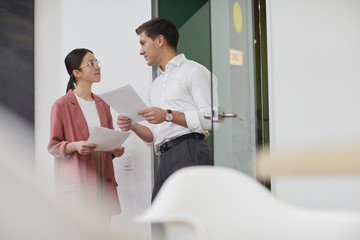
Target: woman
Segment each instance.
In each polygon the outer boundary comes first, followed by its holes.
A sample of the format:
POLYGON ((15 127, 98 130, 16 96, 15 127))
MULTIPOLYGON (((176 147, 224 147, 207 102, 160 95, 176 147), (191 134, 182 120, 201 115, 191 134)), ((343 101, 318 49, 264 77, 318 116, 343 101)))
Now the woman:
POLYGON ((65 64, 70 77, 65 96, 60 98, 53 104, 51 112, 51 130, 48 151, 54 156, 55 166, 55 183, 57 191, 62 200, 67 200, 67 203, 75 204, 76 207, 81 206, 87 207, 86 212, 92 212, 110 221, 111 216, 121 212, 117 191, 117 184, 115 180, 113 162, 113 157, 120 157, 124 152, 124 147, 120 147, 109 152, 100 152, 94 151, 97 145, 91 144, 87 144, 86 141, 89 137, 89 132, 93 127, 98 126, 114 129, 109 105, 96 95, 91 92, 92 83, 100 82, 101 76, 99 62, 95 57, 92 51, 85 49, 74 49, 65 57, 65 64))

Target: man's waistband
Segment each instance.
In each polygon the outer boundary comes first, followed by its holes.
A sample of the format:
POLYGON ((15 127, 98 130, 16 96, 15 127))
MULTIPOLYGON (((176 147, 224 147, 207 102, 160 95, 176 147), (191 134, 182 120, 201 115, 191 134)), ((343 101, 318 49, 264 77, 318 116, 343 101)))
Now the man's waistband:
POLYGON ((203 134, 194 132, 192 133, 186 134, 178 137, 172 140, 168 141, 164 143, 160 146, 160 153, 164 153, 165 152, 177 144, 187 139, 195 139, 206 140, 206 138, 203 134))

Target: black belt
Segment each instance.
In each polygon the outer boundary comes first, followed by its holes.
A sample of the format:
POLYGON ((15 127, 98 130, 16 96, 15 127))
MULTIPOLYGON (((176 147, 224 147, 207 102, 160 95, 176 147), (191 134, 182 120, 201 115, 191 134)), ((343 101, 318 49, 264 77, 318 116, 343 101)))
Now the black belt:
POLYGON ((195 133, 191 133, 180 136, 172 140, 166 142, 160 146, 160 152, 163 153, 177 144, 187 139, 195 139, 206 140, 206 138, 203 134, 197 133, 193 132, 195 133))

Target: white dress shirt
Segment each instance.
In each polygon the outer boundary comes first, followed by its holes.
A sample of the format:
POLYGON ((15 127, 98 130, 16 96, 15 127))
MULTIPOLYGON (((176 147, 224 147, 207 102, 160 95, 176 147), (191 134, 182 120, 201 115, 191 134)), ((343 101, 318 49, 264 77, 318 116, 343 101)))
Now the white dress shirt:
MULTIPOLYGON (((164 122, 160 124, 155 124, 153 130, 155 151, 158 155, 160 145, 179 136, 193 132, 201 133, 208 137, 209 134, 207 130, 211 130, 211 121, 204 118, 204 114, 211 114, 211 74, 209 70, 199 63, 186 59, 184 54, 179 54, 166 64, 164 73, 159 66, 157 71, 158 75, 151 85, 149 93, 149 101, 151 106, 182 112, 185 114, 187 128, 181 126, 170 122, 164 122)), ((213 75, 213 103, 214 107, 218 107, 217 82, 216 77, 213 75)))

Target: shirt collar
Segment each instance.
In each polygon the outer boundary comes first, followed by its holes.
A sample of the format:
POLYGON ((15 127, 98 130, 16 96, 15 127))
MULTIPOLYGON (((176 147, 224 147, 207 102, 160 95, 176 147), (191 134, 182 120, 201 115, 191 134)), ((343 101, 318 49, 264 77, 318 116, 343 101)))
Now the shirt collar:
MULTIPOLYGON (((182 53, 183 54, 179 54, 173 58, 167 63, 165 67, 166 71, 165 72, 170 70, 175 67, 179 67, 182 63, 182 62, 186 60, 186 58, 184 54, 182 53)), ((161 75, 159 74, 164 73, 161 69, 160 66, 158 66, 157 71, 157 75, 161 75)))

